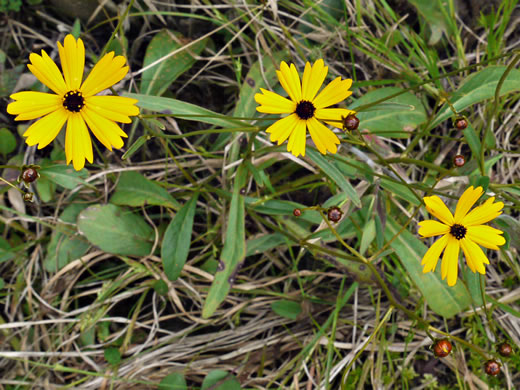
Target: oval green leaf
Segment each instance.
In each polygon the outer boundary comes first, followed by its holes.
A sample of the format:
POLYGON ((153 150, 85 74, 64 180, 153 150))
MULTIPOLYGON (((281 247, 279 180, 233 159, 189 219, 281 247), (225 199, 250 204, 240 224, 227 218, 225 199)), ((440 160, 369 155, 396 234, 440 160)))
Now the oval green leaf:
POLYGON ((162 379, 158 387, 158 390, 187 390, 187 384, 185 379, 183 375, 179 373, 171 373, 162 379))
POLYGON ((145 256, 150 254, 152 248, 153 234, 152 228, 145 222, 143 218, 127 210, 111 204, 105 205, 94 205, 89 207, 80 213, 78 219, 78 230, 94 245, 107 252, 122 255, 145 256))
POLYGON ((241 385, 233 374, 227 372, 222 370, 214 370, 210 372, 205 378, 202 385, 201 390, 241 390, 241 385))

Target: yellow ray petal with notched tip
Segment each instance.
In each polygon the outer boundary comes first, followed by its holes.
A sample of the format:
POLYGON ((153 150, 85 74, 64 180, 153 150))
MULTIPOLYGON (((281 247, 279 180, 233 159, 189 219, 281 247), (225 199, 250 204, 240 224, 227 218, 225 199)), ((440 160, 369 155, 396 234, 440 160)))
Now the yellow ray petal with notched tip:
POLYGON ((475 208, 470 212, 462 219, 461 224, 467 227, 480 225, 488 222, 494 219, 500 215, 504 206, 502 202, 493 203, 495 198, 491 197, 492 198, 487 199, 483 204, 475 208))
POLYGON ((127 134, 114 122, 98 114, 87 107, 86 107, 80 112, 83 118, 94 135, 105 147, 111 151, 113 146, 118 149, 122 147, 124 143, 121 137, 127 137, 127 134))
POLYGON ((460 223, 465 216, 471 208, 482 195, 483 191, 482 187, 475 188, 472 186, 468 187, 461 196, 457 204, 454 216, 455 223, 460 223))
POLYGON ((44 50, 41 51, 41 56, 35 53, 31 53, 29 57, 31 64, 27 65, 29 69, 37 78, 41 82, 57 94, 62 96, 68 91, 63 77, 54 61, 50 58, 44 50))
POLYGON ((68 164, 73 161, 74 170, 80 170, 84 167, 85 159, 92 163, 93 159, 92 144, 89 133, 81 114, 77 113, 78 114, 71 114, 67 124, 65 144, 67 163, 68 164))
POLYGON ((111 96, 92 96, 85 99, 86 106, 100 115, 115 122, 127 123, 131 123, 129 116, 135 116, 139 114, 139 108, 135 104, 139 101, 127 97, 115 96, 109 95, 111 96))
POLYGON ((484 264, 489 264, 489 261, 484 253, 480 247, 475 243, 469 239, 465 238, 460 240, 461 246, 465 255, 468 265, 473 272, 478 272, 481 274, 485 274, 485 268, 484 264))
POLYGON ((324 62, 321 58, 314 63, 312 67, 309 62, 306 63, 302 80, 302 99, 308 101, 312 101, 315 97, 318 91, 324 82, 328 72, 328 67, 324 66, 324 62))
POLYGON ((271 134, 270 139, 273 142, 277 142, 279 146, 287 139, 294 130, 298 122, 298 118, 296 114, 292 114, 288 116, 279 120, 266 129, 266 132, 271 134))
POLYGON ((276 71, 280 83, 291 99, 295 102, 299 102, 301 99, 301 86, 300 79, 298 73, 294 64, 288 65, 283 60, 280 66, 280 70, 276 71))
POLYGON ((46 115, 52 112, 62 108, 62 98, 55 94, 31 91, 23 91, 11 95, 10 98, 16 100, 7 106, 7 113, 14 115, 18 115, 14 120, 32 120, 46 115))
POLYGON ((328 128, 322 123, 315 118, 310 118, 312 119, 307 120, 307 126, 311 135, 313 141, 320 152, 325 155, 328 150, 331 153, 337 153, 337 146, 340 142, 336 135, 328 128))
POLYGON ((356 112, 351 110, 340 108, 321 108, 316 110, 315 115, 317 119, 337 128, 342 129, 343 127, 343 119, 352 114, 355 114, 356 112))
POLYGON ((448 235, 445 235, 440 238, 434 242, 434 243, 427 251, 423 257, 421 264, 424 266, 423 273, 427 273, 435 270, 440 255, 445 248, 448 242, 448 235))
POLYGON ((124 76, 128 73, 129 67, 125 66, 126 60, 123 56, 118 56, 114 57, 114 52, 110 52, 103 57, 94 67, 80 88, 85 98, 96 94, 112 86, 124 78, 124 76))
POLYGON ((324 88, 319 94, 312 102, 317 109, 328 107, 338 103, 349 97, 353 92, 348 90, 352 84, 352 79, 346 79, 342 80, 341 77, 337 77, 324 88))
POLYGON ((441 267, 441 273, 443 281, 447 276, 447 283, 449 286, 453 286, 457 283, 458 269, 458 260, 460 248, 459 240, 450 235, 447 235, 448 241, 444 253, 442 260, 441 267))
POLYGON ((83 42, 81 39, 76 40, 70 33, 65 38, 63 47, 60 42, 57 43, 58 47, 61 65, 66 84, 68 90, 79 90, 82 81, 84 69, 85 55, 85 50, 83 42))
POLYGON ((254 97, 256 102, 261 105, 257 109, 258 112, 266 113, 271 114, 285 114, 294 113, 296 109, 296 103, 277 94, 271 91, 260 88, 262 93, 257 93, 254 97))
POLYGON ((450 227, 443 223, 433 220, 424 220, 419 223, 420 228, 418 232, 422 237, 430 237, 447 234, 450 232, 450 227))
POLYGON ((490 249, 498 250, 500 245, 505 244, 505 238, 500 235, 504 233, 503 232, 490 226, 484 225, 478 226, 471 226, 467 227, 466 237, 471 240, 478 244, 490 249))
POLYGON ((38 150, 48 145, 57 136, 68 117, 66 109, 62 108, 52 112, 31 125, 22 136, 27 137, 26 142, 29 146, 32 146, 38 144, 38 150))
POLYGON ((306 125, 304 120, 298 119, 294 128, 294 129, 290 135, 288 143, 287 150, 297 157, 301 155, 305 156, 306 134, 306 125))
POLYGON ((450 211, 441 199, 438 196, 434 195, 433 196, 425 197, 423 199, 425 203, 427 209, 429 213, 433 215, 447 225, 452 226, 454 223, 454 217, 450 211))

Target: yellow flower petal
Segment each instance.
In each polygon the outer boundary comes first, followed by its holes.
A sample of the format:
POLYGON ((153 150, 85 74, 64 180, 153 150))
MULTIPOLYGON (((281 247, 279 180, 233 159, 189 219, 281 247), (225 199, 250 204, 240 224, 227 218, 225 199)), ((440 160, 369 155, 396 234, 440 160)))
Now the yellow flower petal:
POLYGON ((113 121, 125 123, 131 123, 129 116, 134 116, 139 114, 139 108, 135 104, 138 100, 125 97, 115 96, 91 96, 85 99, 85 103, 87 107, 102 116, 113 121))
POLYGON ((301 154, 301 155, 305 156, 306 134, 306 124, 304 120, 298 119, 296 125, 289 138, 287 150, 297 157, 301 154))
POLYGON ((458 269, 458 260, 460 248, 459 240, 450 235, 447 234, 448 240, 444 254, 442 260, 441 267, 441 271, 442 279, 445 279, 447 276, 447 283, 449 286, 453 286, 457 283, 458 269))
POLYGON ((337 153, 337 146, 340 142, 336 135, 328 128, 323 124, 313 117, 307 121, 307 126, 311 135, 313 141, 318 149, 322 154, 326 154, 326 150, 332 153, 337 153))
POLYGON ((298 116, 295 114, 293 114, 279 120, 266 129, 266 132, 271 134, 270 139, 273 142, 277 142, 279 146, 285 141, 294 130, 298 122, 298 116))
POLYGON ((472 186, 468 187, 461 196, 457 204, 454 216, 455 223, 459 223, 466 215, 471 208, 482 195, 483 191, 482 187, 475 188, 472 186))
POLYGON ((65 144, 65 148, 67 160, 67 165, 72 159, 75 170, 81 170, 85 164, 85 158, 92 164, 93 158, 92 145, 89 133, 81 114, 77 113, 78 114, 71 114, 67 124, 65 144))
POLYGON ((434 243, 427 251, 423 257, 421 264, 424 266, 423 273, 426 273, 435 270, 440 255, 446 246, 448 242, 448 235, 445 235, 440 238, 434 242, 434 243))
POLYGON ((271 91, 260 88, 262 94, 258 93, 254 97, 256 102, 261 105, 256 108, 258 112, 273 114, 277 114, 294 113, 296 109, 296 103, 277 94, 271 91))
POLYGON ((60 96, 62 96, 67 92, 67 88, 64 79, 57 66, 44 50, 41 50, 42 55, 41 56, 35 53, 31 53, 29 57, 31 64, 27 65, 29 69, 37 78, 41 82, 60 96))
POLYGON ((63 47, 60 42, 57 43, 58 47, 62 70, 68 90, 75 90, 79 89, 82 81, 84 69, 85 53, 84 45, 81 39, 76 40, 70 33, 65 38, 63 47))
POLYGON ((94 67, 82 85, 80 89, 84 96, 87 97, 94 95, 110 87, 120 81, 127 74, 129 67, 123 65, 126 63, 126 59, 121 56, 114 57, 114 52, 110 52, 103 57, 94 67))
POLYGON ((32 146, 38 144, 38 150, 48 145, 59 133, 68 116, 65 109, 61 108, 45 116, 30 126, 22 136, 27 137, 26 142, 29 146, 32 146))
POLYGON ((328 67, 324 66, 324 62, 321 58, 314 63, 312 67, 308 61, 306 64, 302 80, 302 99, 308 101, 312 101, 316 95, 316 94, 322 85, 325 79, 328 72, 328 67))
POLYGON ((500 235, 504 233, 499 230, 489 226, 485 225, 478 226, 471 226, 467 227, 466 237, 471 240, 489 249, 499 250, 499 246, 505 244, 505 238, 500 235))
POLYGON ((328 84, 312 102, 317 109, 322 108, 328 107, 338 103, 345 99, 353 93, 349 89, 352 84, 352 80, 348 79, 342 80, 341 77, 338 77, 328 84))
POLYGON ((62 105, 62 98, 55 94, 30 91, 23 91, 11 95, 10 98, 16 100, 7 106, 7 113, 14 115, 18 115, 14 120, 29 120, 38 118, 64 107, 62 105))
POLYGON ((433 215, 447 225, 451 226, 454 224, 454 220, 453 216, 442 200, 438 196, 434 195, 435 196, 425 197, 423 198, 427 209, 429 213, 433 215))
POLYGON ((467 227, 472 226, 480 225, 490 221, 503 213, 501 211, 504 206, 502 202, 493 203, 496 198, 492 197, 487 199, 483 204, 475 208, 470 212, 462 219, 461 224, 467 227))
POLYGON ((302 97, 300 79, 298 73, 294 64, 291 64, 290 67, 283 60, 280 66, 280 70, 276 72, 281 85, 288 94, 293 101, 297 102, 301 101, 301 95, 302 97))
POLYGON ((482 250, 477 244, 466 238, 460 240, 461 246, 465 255, 467 264, 473 272, 478 272, 485 275, 485 269, 484 264, 489 264, 489 261, 486 256, 482 250))
POLYGON ((343 127, 343 118, 345 118, 351 114, 355 114, 356 112, 351 110, 340 108, 321 108, 316 110, 315 115, 317 119, 337 128, 342 129, 343 127))
POLYGON ((94 135, 105 147, 111 151, 113 146, 118 149, 122 147, 124 143, 121 137, 127 137, 126 133, 114 122, 98 114, 94 111, 85 106, 81 113, 83 118, 94 135))
POLYGON ((450 232, 450 226, 434 220, 424 220, 419 223, 420 228, 418 232, 422 237, 429 237, 447 234, 450 232))

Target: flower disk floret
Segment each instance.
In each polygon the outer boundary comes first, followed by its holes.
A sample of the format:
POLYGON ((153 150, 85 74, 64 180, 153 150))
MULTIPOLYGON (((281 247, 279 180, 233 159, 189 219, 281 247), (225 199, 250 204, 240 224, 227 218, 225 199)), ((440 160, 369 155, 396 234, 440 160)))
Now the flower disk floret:
POLYGON ((79 170, 84 167, 85 161, 93 162, 92 142, 87 127, 102 144, 110 150, 114 147, 121 148, 124 144, 122 137, 127 137, 126 133, 114 122, 131 123, 130 116, 139 115, 139 108, 135 105, 138 100, 119 96, 95 96, 100 92, 112 86, 124 78, 129 69, 123 56, 114 56, 114 52, 107 53, 94 67, 86 79, 82 83, 85 60, 85 50, 83 42, 70 34, 65 37, 64 44, 57 42, 62 72, 43 49, 40 55, 33 53, 29 56, 30 62, 28 69, 55 94, 30 91, 18 92, 10 96, 14 101, 8 105, 7 112, 16 116, 15 120, 30 120, 42 117, 30 126, 23 135, 30 146, 38 144, 38 149, 45 147, 56 138, 66 122, 65 149, 67 164, 73 161, 74 169, 79 170))
POLYGON ((484 192, 481 186, 476 188, 470 186, 462 195, 457 204, 454 216, 438 196, 423 197, 427 211, 441 221, 427 220, 419 222, 419 234, 423 237, 429 237, 442 235, 428 250, 422 259, 423 271, 425 273, 435 270, 440 255, 444 251, 441 266, 441 273, 442 279, 446 279, 449 286, 456 285, 458 274, 458 261, 460 249, 462 248, 468 267, 474 272, 485 274, 484 264, 490 264, 488 259, 479 245, 489 249, 498 250, 500 245, 505 243, 503 232, 490 226, 483 225, 499 216, 504 205, 502 202, 494 202, 494 197, 489 198, 481 205, 469 211, 484 192))
POLYGON ((331 82, 318 94, 328 72, 328 67, 324 66, 324 62, 321 58, 311 66, 309 62, 306 63, 302 81, 294 64, 289 65, 282 61, 280 69, 276 71, 280 83, 289 96, 289 100, 271 91, 260 88, 261 93, 255 94, 255 100, 259 105, 257 111, 270 114, 289 114, 267 128, 266 132, 270 134, 271 142, 277 142, 279 146, 288 139, 287 150, 296 156, 305 156, 307 129, 315 145, 322 154, 337 152, 338 138, 323 122, 335 127, 341 128, 343 119, 356 112, 342 108, 327 108, 344 100, 353 93, 349 90, 352 84, 352 80, 338 77, 331 82))

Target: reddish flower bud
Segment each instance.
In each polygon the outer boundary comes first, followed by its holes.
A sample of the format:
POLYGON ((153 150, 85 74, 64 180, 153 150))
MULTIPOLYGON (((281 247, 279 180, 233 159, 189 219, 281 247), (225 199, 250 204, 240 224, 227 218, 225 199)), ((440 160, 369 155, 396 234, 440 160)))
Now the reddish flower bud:
POLYGON ((498 351, 501 356, 505 357, 509 357, 512 353, 513 352, 512 348, 510 344, 506 342, 502 342, 498 347, 498 351))
POLYGON ((327 211, 327 216, 328 220, 336 223, 337 222, 340 220, 343 214, 343 213, 338 207, 334 206, 332 207, 330 207, 327 211))
POLYGON ((22 180, 26 183, 31 183, 35 181, 39 176, 39 174, 36 169, 32 168, 28 168, 24 170, 22 174, 22 180))
POLYGON ((441 340, 436 340, 433 346, 433 350, 436 357, 445 357, 449 355, 452 349, 452 345, 450 341, 446 339, 439 339, 441 340))
POLYGON ((464 166, 465 162, 465 157, 462 155, 456 155, 453 160, 453 164, 458 167, 460 167, 464 166))
POLYGON ((344 118, 343 119, 343 129, 346 130, 352 131, 357 129, 359 125, 360 121, 359 120, 355 115, 356 114, 351 114, 344 118))
POLYGON ((293 211, 293 215, 296 217, 302 216, 300 215, 302 214, 301 209, 297 208, 296 208, 293 211))
POLYGON ((488 360, 485 364, 485 373, 491 376, 495 376, 499 374, 500 372, 500 365, 497 361, 493 360, 488 360))
POLYGON ((467 128, 468 124, 467 120, 463 117, 462 117, 455 119, 455 127, 459 130, 463 130, 467 128))

